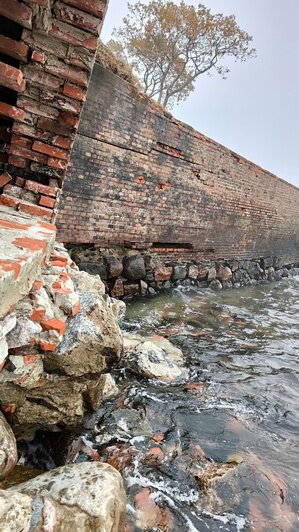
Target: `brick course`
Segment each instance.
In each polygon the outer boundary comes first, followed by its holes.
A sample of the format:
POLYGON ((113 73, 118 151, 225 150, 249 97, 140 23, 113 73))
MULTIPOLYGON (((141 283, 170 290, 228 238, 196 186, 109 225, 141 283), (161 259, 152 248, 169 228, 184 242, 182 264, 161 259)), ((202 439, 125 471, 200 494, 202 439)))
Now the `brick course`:
POLYGON ((298 189, 175 119, 127 83, 99 66, 95 65, 63 190, 58 218, 59 236, 64 242, 92 243, 108 247, 119 244, 142 249, 153 245, 152 251, 174 257, 233 258, 283 256, 288 264, 299 259, 298 189))

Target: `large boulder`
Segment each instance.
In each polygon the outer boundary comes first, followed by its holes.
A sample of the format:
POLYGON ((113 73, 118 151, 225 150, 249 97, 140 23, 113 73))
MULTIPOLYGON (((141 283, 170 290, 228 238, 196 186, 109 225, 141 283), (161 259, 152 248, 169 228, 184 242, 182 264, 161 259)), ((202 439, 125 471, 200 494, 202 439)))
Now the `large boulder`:
POLYGON ((144 259, 141 255, 134 255, 132 256, 124 257, 123 264, 124 269, 123 274, 128 280, 133 281, 138 281, 144 279, 146 276, 146 271, 144 259))
POLYGON ((89 462, 64 466, 41 475, 24 483, 0 493, 0 512, 2 529, 6 531, 29 531, 34 523, 34 530, 48 530, 52 532, 67 532, 71 530, 107 532, 117 532, 122 529, 125 509, 125 494, 120 473, 108 464, 89 462))
POLYGON ((61 343, 56 351, 45 356, 44 365, 46 370, 66 375, 78 376, 90 373, 99 373, 109 368, 121 358, 123 343, 121 333, 108 298, 102 297, 90 292, 80 292, 81 310, 73 319, 69 321, 68 328, 61 343))
POLYGON ((0 481, 6 478, 12 470, 16 464, 18 459, 17 451, 16 442, 14 435, 10 427, 0 411, 0 481))
POLYGON ((147 340, 138 344, 128 357, 128 366, 136 372, 147 378, 154 379, 167 383, 172 382, 187 376, 187 371, 178 365, 178 361, 182 366, 183 359, 179 354, 177 349, 173 347, 172 357, 170 351, 166 351, 166 345, 161 342, 155 342, 147 340))

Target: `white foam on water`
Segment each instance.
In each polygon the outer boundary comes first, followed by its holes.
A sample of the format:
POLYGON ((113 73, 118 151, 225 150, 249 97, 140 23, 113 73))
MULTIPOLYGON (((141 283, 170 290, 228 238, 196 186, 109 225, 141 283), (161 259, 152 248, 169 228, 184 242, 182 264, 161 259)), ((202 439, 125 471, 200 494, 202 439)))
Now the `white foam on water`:
POLYGON ((215 519, 214 520, 222 522, 224 524, 235 524, 237 528, 237 532, 241 532, 244 528, 250 524, 250 523, 247 519, 242 516, 238 516, 234 514, 227 514, 219 515, 211 513, 207 511, 202 511, 202 515, 215 519))

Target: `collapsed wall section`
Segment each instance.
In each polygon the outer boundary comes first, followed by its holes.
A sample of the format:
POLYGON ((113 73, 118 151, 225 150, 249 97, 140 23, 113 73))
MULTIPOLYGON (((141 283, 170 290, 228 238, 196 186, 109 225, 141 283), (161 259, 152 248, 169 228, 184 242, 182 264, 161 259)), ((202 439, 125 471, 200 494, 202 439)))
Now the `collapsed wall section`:
POLYGON ((58 217, 59 236, 65 243, 91 243, 104 247, 121 245, 154 251, 167 256, 183 254, 185 260, 193 257, 206 259, 225 258, 245 258, 275 256, 283 258, 284 265, 298 261, 299 227, 297 214, 299 198, 299 190, 295 187, 252 163, 175 119, 131 85, 95 64, 81 120, 64 186, 58 217))
POLYGON ((18 210, 53 221, 55 214, 55 208, 79 122, 80 115, 87 89, 97 47, 97 43, 108 0, 0 0, 0 183, 0 204, 8 205, 18 210), (29 179, 29 187, 25 181, 29 179), (34 188, 32 182, 37 183, 34 188))

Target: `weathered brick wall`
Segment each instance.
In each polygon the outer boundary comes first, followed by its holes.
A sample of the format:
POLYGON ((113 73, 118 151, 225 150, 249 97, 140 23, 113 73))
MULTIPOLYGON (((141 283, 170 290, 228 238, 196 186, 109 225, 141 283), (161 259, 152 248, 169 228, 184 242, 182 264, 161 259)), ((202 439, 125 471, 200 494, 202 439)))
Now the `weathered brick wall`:
POLYGON ((284 258, 285 263, 295 262, 299 257, 299 225, 298 220, 299 190, 173 118, 123 80, 95 65, 87 97, 64 186, 58 217, 59 236, 64 242, 81 243, 95 243, 106 246, 125 243, 134 247, 160 246, 157 250, 167 255, 178 252, 179 243, 189 255, 205 258, 235 258, 275 256, 284 258))
POLYGON ((59 192, 75 136, 93 65, 98 39, 108 0, 0 0, 0 168, 0 203, 11 206, 29 213, 52 220, 55 201, 52 194, 48 195, 44 187, 50 185, 56 196, 59 192), (26 185, 27 178, 43 186, 28 190, 26 185))

